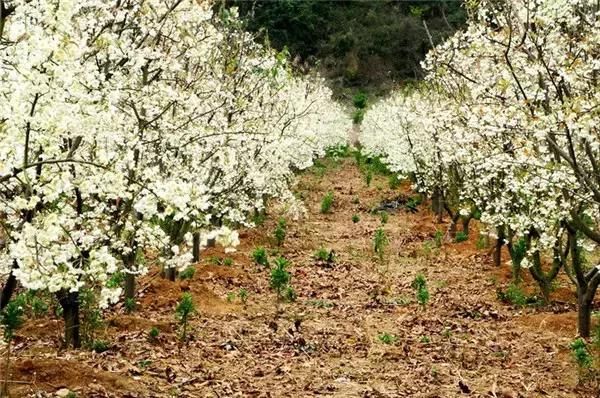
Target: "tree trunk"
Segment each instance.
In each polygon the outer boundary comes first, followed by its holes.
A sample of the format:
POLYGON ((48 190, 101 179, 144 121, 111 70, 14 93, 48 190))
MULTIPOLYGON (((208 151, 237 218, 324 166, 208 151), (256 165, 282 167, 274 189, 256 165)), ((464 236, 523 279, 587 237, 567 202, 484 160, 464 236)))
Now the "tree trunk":
POLYGON ((125 277, 124 292, 125 299, 133 299, 135 296, 136 278, 135 274, 131 273, 126 273, 125 277))
POLYGON ((457 214, 451 216, 451 222, 449 228, 449 234, 451 239, 454 240, 456 237, 457 229, 457 225, 460 217, 458 213, 455 213, 457 214))
POLYGON ((463 217, 462 221, 463 231, 467 236, 469 236, 470 228, 470 222, 472 219, 471 215, 467 217, 463 217))
POLYGON ((590 337, 591 331, 591 321, 592 305, 592 301, 586 299, 587 294, 580 294, 579 289, 578 290, 578 332, 581 337, 586 338, 590 337))
POLYGON ((17 281, 15 276, 11 273, 8 278, 2 290, 0 297, 0 310, 4 309, 9 302, 15 290, 17 285, 17 281))
POLYGON ((502 266, 501 265, 501 255, 505 237, 503 229, 499 228, 501 229, 498 229, 498 237, 496 241, 495 249, 494 254, 494 265, 498 267, 502 266))
POLYGON ((165 271, 165 278, 169 280, 174 282, 176 277, 176 269, 174 268, 166 268, 165 271))
POLYGON ((65 347, 80 348, 81 346, 80 336, 79 299, 79 292, 71 292, 61 291, 58 295, 58 300, 63 310, 64 328, 65 333, 64 338, 65 347))
POLYGON ((214 248, 216 245, 216 238, 211 238, 207 240, 207 247, 212 248, 214 248))
POLYGON ((439 191, 440 190, 435 189, 433 194, 432 197, 432 209, 435 214, 436 214, 437 218, 437 223, 440 224, 443 222, 443 212, 444 208, 442 200, 442 196, 439 191))
POLYGON ((192 250, 193 258, 193 262, 196 263, 200 261, 200 246, 201 240, 200 233, 198 232, 194 232, 193 235, 193 245, 192 250))

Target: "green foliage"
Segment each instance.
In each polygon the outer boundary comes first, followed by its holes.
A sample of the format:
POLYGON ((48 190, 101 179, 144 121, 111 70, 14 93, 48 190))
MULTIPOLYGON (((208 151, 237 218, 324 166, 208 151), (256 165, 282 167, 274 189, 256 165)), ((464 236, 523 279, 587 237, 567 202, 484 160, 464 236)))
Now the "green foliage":
POLYGON ((251 255, 251 257, 255 264, 260 265, 266 267, 270 266, 269 265, 268 257, 266 249, 263 247, 259 247, 255 248, 251 255))
POLYGON ((189 293, 184 293, 181 298, 181 299, 176 308, 176 316, 182 326, 181 341, 186 342, 187 340, 187 330, 189 319, 196 311, 195 306, 192 295, 189 293))
POLYGON ((110 278, 106 283, 107 287, 112 289, 115 288, 122 286, 124 282, 125 278, 125 274, 121 272, 117 272, 113 274, 112 274, 110 278))
POLYGON ((442 231, 438 230, 436 230, 434 237, 434 239, 436 247, 440 248, 442 246, 443 242, 443 237, 444 235, 442 231))
POLYGON ((360 220, 360 218, 358 214, 353 214, 352 218, 352 222, 354 223, 358 223, 360 220))
POLYGON ((182 271, 179 274, 180 279, 185 280, 191 279, 194 277, 196 270, 194 266, 189 266, 182 271))
POLYGON ((287 223, 285 219, 284 218, 280 218, 277 225, 273 235, 274 235, 275 241, 277 246, 282 246, 284 242, 286 235, 287 223))
POLYGON ((284 300, 289 302, 293 302, 296 301, 297 297, 297 295, 293 287, 288 285, 285 289, 283 296, 284 300))
POLYGON ((370 187, 371 181, 372 183, 373 174, 371 170, 368 170, 365 176, 365 179, 367 187, 370 187))
POLYGON ((377 254, 380 260, 383 260, 385 252, 386 247, 389 245, 389 241, 386 235, 384 230, 382 228, 378 228, 375 233, 373 240, 373 247, 375 254, 377 254))
POLYGON ((389 214, 385 211, 381 211, 379 214, 380 216, 380 220, 382 224, 386 224, 388 222, 389 218, 389 214))
POLYGON ((423 344, 429 344, 431 341, 430 337, 425 335, 423 335, 422 337, 421 335, 420 342, 423 344))
POLYGON ((109 343, 103 340, 94 340, 91 344, 91 350, 97 353, 101 353, 109 350, 111 348, 110 347, 109 343))
POLYGON ((324 248, 319 248, 314 254, 315 259, 324 262, 328 260, 330 252, 324 248))
POLYGON ((134 312, 136 308, 136 302, 134 298, 126 298, 124 302, 124 307, 127 314, 134 312))
POLYGON ((456 234, 455 238, 455 242, 458 243, 463 242, 468 240, 468 235, 463 231, 458 231, 456 234))
POLYGON ((422 199, 420 196, 416 195, 417 196, 413 196, 408 199, 405 205, 406 209, 412 212, 416 212, 418 210, 418 206, 422 203, 422 199))
POLYGON ((257 226, 262 226, 264 223, 266 219, 266 215, 264 211, 255 211, 252 217, 252 223, 257 226))
POLYGON ((223 260, 223 265, 230 267, 233 266, 234 262, 232 258, 228 257, 223 260))
POLYGON ((160 334, 160 332, 158 328, 157 327, 153 327, 149 330, 148 335, 148 337, 149 341, 154 342, 157 340, 160 334))
POLYGON ((275 267, 271 270, 270 283, 271 288, 275 290, 277 293, 278 300, 283 298, 284 289, 287 287, 291 280, 291 274, 287 271, 287 267, 289 263, 285 258, 280 257, 275 260, 275 267))
POLYGON ((360 124, 364 120, 365 110, 363 109, 357 109, 352 112, 352 119, 354 124, 360 124))
POLYGON ((325 300, 319 299, 318 300, 314 300, 308 301, 308 304, 313 306, 317 308, 323 308, 327 309, 335 307, 333 306, 335 305, 331 302, 325 300))
POLYGON ((539 297, 534 296, 530 296, 525 293, 517 283, 511 283, 505 291, 497 290, 497 297, 502 301, 513 305, 518 307, 522 307, 530 305, 536 305, 540 303, 539 297))
POLYGON ((397 189, 401 185, 401 181, 398 175, 396 174, 394 174, 390 176, 388 180, 389 186, 389 188, 393 190, 397 189))
POLYGON ((351 203, 354 204, 359 204, 360 202, 359 198, 357 197, 355 197, 353 198, 351 203))
POLYGON ((486 237, 482 235, 479 235, 476 242, 476 247, 478 250, 482 250, 486 248, 487 244, 486 237))
POLYGON ((241 302, 245 305, 247 302, 249 294, 246 288, 241 288, 238 293, 238 296, 241 302))
POLYGON ((25 310, 26 311, 30 312, 33 317, 38 318, 48 313, 49 307, 45 300, 46 297, 42 293, 33 290, 29 290, 22 294, 22 299, 25 310))
POLYGON ((297 57, 304 63, 320 63, 335 84, 334 88, 339 96, 343 93, 361 106, 366 106, 365 94, 355 95, 357 86, 379 94, 394 86, 393 81, 404 81, 421 78, 423 74, 420 64, 431 45, 422 21, 426 21, 430 33, 435 44, 439 43, 464 25, 466 18, 466 11, 459 2, 422 1, 364 2, 339 2, 315 0, 291 1, 264 1, 250 2, 243 0, 227 0, 225 5, 238 7, 248 29, 259 34, 259 41, 266 42, 279 50, 288 48, 293 58, 297 57))
POLYGON ((328 148, 326 151, 326 157, 333 158, 333 159, 344 158, 349 157, 351 153, 350 146, 346 144, 347 145, 339 145, 332 147, 328 148))
POLYGON ((222 258, 221 258, 217 256, 211 256, 209 259, 209 263, 213 265, 222 265, 222 258))
POLYGON ((236 297, 236 294, 233 292, 228 292, 226 297, 226 301, 229 303, 233 303, 236 297))
POLYGON ((4 329, 4 338, 7 342, 13 339, 15 333, 22 324, 25 306, 25 296, 21 294, 9 302, 0 314, 0 322, 4 329))
POLYGON ((394 334, 390 334, 386 332, 385 332, 378 335, 378 338, 381 343, 389 345, 396 343, 398 339, 394 334))
POLYGON ((333 192, 327 192, 327 193, 323 198, 321 202, 321 208, 320 210, 322 214, 330 213, 334 202, 334 197, 333 192))
POLYGON ((424 275, 418 274, 413 281, 411 285, 416 292, 416 298, 418 303, 423 307, 425 307, 429 300, 430 296, 427 286, 427 282, 424 275))
POLYGON ((363 93, 362 91, 355 94, 352 99, 353 104, 355 108, 360 109, 364 109, 367 107, 368 101, 368 96, 364 91, 363 93))
POLYGON ((586 342, 582 338, 578 338, 570 344, 570 348, 572 352, 574 358, 580 371, 584 371, 590 369, 593 364, 593 357, 588 348, 586 342))
POLYGON ((79 300, 80 306, 79 310, 80 314, 80 334, 83 345, 93 350, 93 344, 95 340, 96 333, 103 325, 102 315, 98 305, 95 293, 89 289, 83 289, 79 291, 79 300))

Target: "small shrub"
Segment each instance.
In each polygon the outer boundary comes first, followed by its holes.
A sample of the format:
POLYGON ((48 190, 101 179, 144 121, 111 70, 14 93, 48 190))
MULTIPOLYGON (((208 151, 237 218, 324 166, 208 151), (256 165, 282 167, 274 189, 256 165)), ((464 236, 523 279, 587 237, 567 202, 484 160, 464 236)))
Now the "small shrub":
POLYGON ((381 211, 379 215, 380 215, 380 220, 382 224, 386 224, 388 222, 389 218, 389 214, 385 211, 381 211))
POLYGON ((351 203, 354 204, 358 204, 360 203, 360 199, 357 197, 355 197, 353 198, 351 203))
POLYGON ((418 303, 423 307, 425 307, 429 300, 430 296, 427 286, 427 282, 423 274, 418 274, 413 281, 411 285, 416 292, 416 298, 418 303))
POLYGON ((252 223, 257 226, 262 226, 264 223, 266 219, 266 215, 264 211, 255 211, 252 217, 252 223))
POLYGON ((134 298, 126 298, 124 302, 124 304, 125 312, 129 314, 135 311, 136 307, 136 302, 134 298))
POLYGON ((487 245, 486 238, 484 235, 479 235, 476 242, 476 246, 477 250, 481 250, 485 249, 487 245))
POLYGON ((321 213, 325 214, 330 213, 334 202, 334 196, 332 192, 328 192, 323 198, 321 202, 321 210, 320 208, 321 213))
POLYGON ((443 235, 444 235, 442 231, 436 230, 434 237, 434 239, 436 247, 440 248, 442 246, 443 242, 443 235))
POLYGON ((388 180, 389 184, 389 188, 393 190, 397 189, 401 184, 401 180, 399 179, 398 175, 394 174, 395 175, 391 175, 388 180))
POLYGON ((365 177, 367 187, 370 187, 372 181, 373 175, 372 171, 370 170, 368 170, 365 177))
POLYGON ((352 115, 352 119, 354 124, 359 124, 363 121, 365 112, 363 109, 357 109, 353 111, 352 115))
POLYGON ((38 318, 46 314, 47 314, 49 308, 45 301, 42 298, 38 297, 37 292, 30 290, 25 295, 25 301, 29 306, 34 317, 38 318))
POLYGON ((228 303, 232 303, 235 299, 236 298, 236 294, 232 292, 228 292, 230 293, 227 293, 226 300, 228 303))
POLYGON ((223 265, 230 267, 233 266, 234 261, 233 260, 232 258, 228 257, 223 260, 223 265))
POLYGON ((357 223, 361 220, 360 219, 359 215, 355 214, 352 217, 352 221, 353 223, 357 223))
POLYGON ((284 242, 286 235, 287 224, 285 219, 284 218, 280 218, 278 222, 277 226, 274 232, 274 236, 276 243, 277 246, 282 246, 284 242))
POLYGON ((282 299, 284 290, 288 285, 291 279, 291 275, 286 269, 289 263, 285 258, 280 257, 275 260, 275 266, 271 272, 270 284, 271 288, 275 290, 277 294, 278 299, 282 299))
POLYGON ((189 266, 182 271, 179 274, 180 279, 185 280, 191 279, 194 277, 196 270, 194 266, 189 266))
POLYGON ((398 339, 395 335, 385 332, 378 335, 378 338, 381 343, 390 345, 395 343, 398 339))
POLYGON ((151 342, 155 342, 158 338, 160 334, 160 332, 158 328, 157 327, 153 327, 149 330, 148 334, 148 338, 151 342))
POLYGON ((97 353, 101 353, 109 350, 110 349, 110 345, 106 341, 102 340, 94 340, 91 345, 92 352, 93 351, 97 353))
POLYGON ((389 241, 385 233, 385 232, 382 228, 378 228, 375 233, 373 241, 373 246, 375 254, 377 254, 380 260, 383 260, 385 250, 389 243, 389 241))
MULTIPOLYGON (((0 323, 4 329, 4 339, 7 344, 4 369, 8 371, 10 365, 11 345, 13 339, 16 331, 20 328, 23 323, 24 308, 26 299, 24 295, 20 295, 8 302, 6 306, 0 314, 0 323)), ((1 393, 2 396, 9 396, 8 385, 9 379, 7 371, 5 375, 1 393)))
POLYGON ((518 285, 514 283, 511 283, 504 292, 500 290, 497 291, 497 295, 500 300, 507 303, 520 307, 526 306, 528 302, 528 297, 518 285))
POLYGON ((297 295, 295 291, 292 287, 288 285, 285 289, 283 296, 284 300, 288 302, 292 302, 296 301, 297 297, 297 295))
POLYGON ((355 107, 355 108, 359 109, 363 109, 367 107, 368 101, 368 97, 366 93, 361 91, 354 95, 352 100, 355 107))
POLYGON ((418 211, 418 207, 422 202, 422 200, 420 196, 413 196, 408 199, 405 205, 406 209, 414 213, 418 211))
POLYGON ((420 338, 420 342, 423 344, 429 344, 431 341, 430 337, 425 335, 420 338))
POLYGON ((464 231, 460 231, 456 233, 455 239, 455 243, 458 243, 463 242, 468 240, 468 236, 464 231))
POLYGON ((314 257, 317 261, 329 263, 327 264, 333 264, 335 261, 335 252, 332 250, 328 250, 324 248, 320 248, 314 253, 314 257))
POLYGON ((593 365, 593 357, 586 343, 582 338, 578 338, 570 344, 570 348, 572 352, 573 356, 578 368, 579 375, 579 379, 580 383, 586 379, 593 365))
POLYGON ((189 319, 196 311, 192 296, 190 293, 184 293, 181 298, 181 299, 176 308, 176 315, 182 327, 181 339, 182 343, 187 341, 187 331, 189 319))
POLYGON ((240 300, 244 305, 247 303, 248 295, 249 295, 247 289, 243 288, 241 288, 238 293, 238 296, 240 300))
POLYGON ((211 256, 209 259, 210 264, 215 265, 221 265, 222 263, 222 259, 220 257, 216 256, 211 256))
POLYGON ((267 267, 269 266, 268 257, 266 249, 263 247, 258 247, 256 248, 255 248, 251 255, 252 259, 253 260, 255 264, 267 267))

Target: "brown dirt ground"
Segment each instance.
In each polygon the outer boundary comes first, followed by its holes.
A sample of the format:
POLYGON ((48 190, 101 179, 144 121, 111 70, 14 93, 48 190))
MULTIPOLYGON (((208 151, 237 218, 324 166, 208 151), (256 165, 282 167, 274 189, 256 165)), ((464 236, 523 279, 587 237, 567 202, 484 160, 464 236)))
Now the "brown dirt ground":
POLYGON ((439 250, 430 245, 436 229, 441 229, 424 204, 416 214, 401 211, 391 214, 384 228, 390 240, 386 267, 378 264, 372 253, 372 237, 381 220, 369 211, 384 198, 392 198, 399 193, 391 191, 384 177, 375 176, 369 189, 352 159, 329 162, 326 175, 308 172, 299 177, 296 189, 308 208, 308 218, 289 222, 288 235, 281 253, 291 261, 292 282, 298 295, 297 301, 277 307, 274 293, 269 288, 268 272, 253 264, 248 256, 258 244, 274 249, 271 236, 278 215, 272 214, 263 227, 243 232, 241 248, 230 256, 234 261, 233 267, 211 264, 210 256, 227 257, 218 249, 207 249, 192 281, 167 282, 156 275, 142 279, 137 312, 126 316, 120 307, 108 312, 102 336, 112 344, 109 350, 101 354, 85 351, 62 351, 57 348, 62 323, 53 319, 30 320, 19 333, 10 377, 12 396, 48 397, 61 388, 68 388, 81 397, 314 397, 593 397, 598 393, 577 386, 577 373, 567 346, 576 335, 571 286, 564 279, 556 289, 557 303, 543 308, 514 308, 498 301, 495 290, 507 285, 511 276, 507 268, 497 269, 493 266, 487 249, 475 249, 476 227, 472 231, 469 241, 459 244, 448 242, 439 250), (192 339, 187 347, 178 347, 178 327, 173 310, 184 291, 192 292, 199 312, 191 324, 192 339), (432 299, 426 308, 419 308, 410 285, 417 272, 426 275, 432 299), (337 260, 333 268, 316 263, 312 254, 320 247, 336 250, 337 260), (331 214, 320 214, 320 201, 327 190, 335 193, 335 205, 331 214), (227 300, 227 294, 245 288, 250 293, 247 304, 227 300), (161 332, 157 342, 149 342, 147 333, 155 325, 161 332), (393 344, 384 344, 377 337, 384 332, 397 337, 393 344), (360 215, 360 222, 353 224, 352 214, 360 215))

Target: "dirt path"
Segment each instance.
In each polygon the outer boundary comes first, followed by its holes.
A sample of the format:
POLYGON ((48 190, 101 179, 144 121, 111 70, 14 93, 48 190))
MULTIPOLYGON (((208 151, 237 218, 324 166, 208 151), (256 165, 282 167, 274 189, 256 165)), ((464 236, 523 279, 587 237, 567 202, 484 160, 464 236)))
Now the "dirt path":
POLYGON ((589 397, 591 393, 577 392, 575 368, 567 348, 575 333, 573 311, 555 315, 549 310, 515 309, 498 302, 495 290, 505 285, 505 272, 493 268, 484 250, 475 250, 475 236, 461 244, 448 243, 440 250, 430 245, 437 229, 425 205, 415 214, 403 210, 391 215, 383 227, 391 242, 386 255, 390 265, 384 270, 373 255, 371 239, 381 220, 369 210, 383 199, 399 195, 389 189, 386 178, 375 176, 369 189, 352 159, 346 159, 337 164, 327 160, 327 168, 318 168, 299 177, 297 192, 307 205, 308 218, 296 222, 289 220, 288 236, 280 253, 291 261, 292 283, 298 295, 297 302, 281 305, 281 313, 277 315, 275 295, 269 288, 269 273, 250 262, 249 255, 257 245, 274 248, 271 238, 277 216, 272 215, 261 228, 243 233, 241 249, 232 255, 233 266, 215 265, 210 256, 227 256, 211 248, 191 281, 166 282, 156 277, 142 281, 145 288, 137 313, 126 315, 119 309, 109 316, 103 338, 111 343, 111 349, 101 354, 86 352, 55 353, 60 324, 50 319, 28 322, 19 339, 17 367, 11 378, 32 383, 13 386, 17 397, 41 390, 53 392, 65 386, 86 397, 460 397, 589 397), (179 353, 174 308, 183 290, 193 293, 199 312, 192 322, 193 340, 179 353), (417 305, 411 283, 418 272, 427 277, 431 300, 424 309, 417 305), (338 257, 332 268, 316 261, 312 256, 319 247, 334 250, 338 257), (319 214, 321 199, 328 190, 334 193, 335 203, 332 214, 319 214), (227 296, 243 288, 250 292, 246 306, 236 298, 228 302, 227 296), (161 331, 157 342, 148 342, 148 332, 154 325, 161 331), (355 213, 361 218, 356 224, 351 219, 355 213), (65 359, 77 367, 64 366, 65 359))

